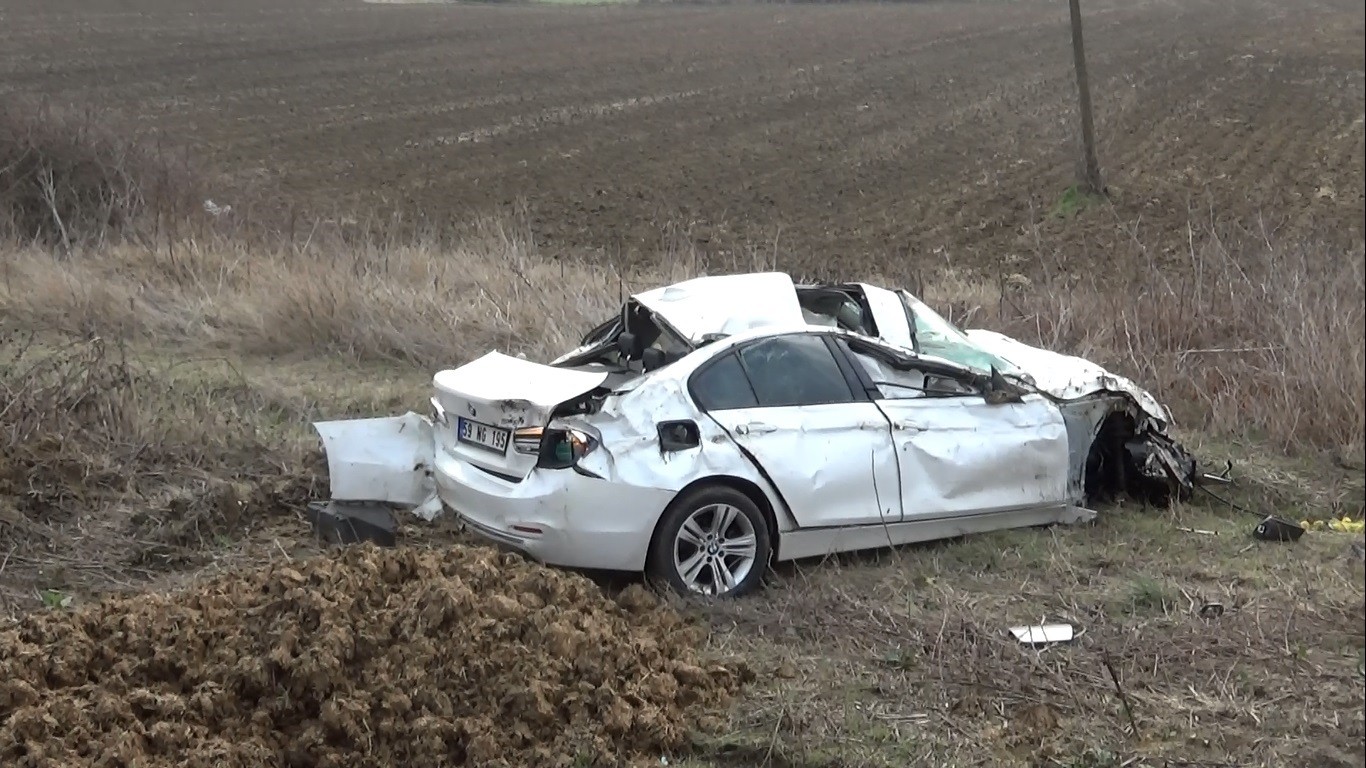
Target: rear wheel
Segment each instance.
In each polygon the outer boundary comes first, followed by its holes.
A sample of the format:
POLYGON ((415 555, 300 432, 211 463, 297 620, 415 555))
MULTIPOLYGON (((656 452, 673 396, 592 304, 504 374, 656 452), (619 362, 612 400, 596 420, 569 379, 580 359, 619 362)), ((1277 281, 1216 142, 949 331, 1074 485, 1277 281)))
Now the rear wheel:
POLYGON ((771 549, 769 530, 763 514, 755 503, 741 491, 725 486, 705 486, 687 492, 673 502, 662 518, 647 561, 647 573, 653 580, 683 594, 697 594, 709 597, 733 597, 752 591, 762 580, 768 566, 771 549))

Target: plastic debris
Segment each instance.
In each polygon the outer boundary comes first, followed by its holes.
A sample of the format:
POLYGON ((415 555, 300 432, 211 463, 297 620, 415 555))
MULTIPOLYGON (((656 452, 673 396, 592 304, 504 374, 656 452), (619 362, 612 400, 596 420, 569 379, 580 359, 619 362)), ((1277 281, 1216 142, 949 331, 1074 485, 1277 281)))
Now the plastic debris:
POLYGON ((1076 636, 1073 626, 1069 624, 1049 624, 1011 627, 1009 631, 1023 644, 1038 645, 1071 642, 1076 636))

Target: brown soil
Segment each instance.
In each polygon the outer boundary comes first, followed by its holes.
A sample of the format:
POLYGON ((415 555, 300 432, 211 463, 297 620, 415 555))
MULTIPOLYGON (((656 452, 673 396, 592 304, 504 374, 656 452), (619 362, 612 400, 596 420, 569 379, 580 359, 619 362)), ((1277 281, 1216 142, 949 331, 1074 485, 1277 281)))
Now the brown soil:
POLYGON ((383 550, 368 547, 228 576, 176 593, 113 598, 73 611, 29 615, 0 635, 0 763, 17 766, 141 765, 220 766, 478 765, 499 766, 622 765, 637 759, 658 764, 661 755, 684 747, 691 728, 707 725, 705 711, 725 705, 747 671, 704 664, 694 652, 700 633, 637 586, 613 602, 584 577, 542 568, 486 548, 383 550))

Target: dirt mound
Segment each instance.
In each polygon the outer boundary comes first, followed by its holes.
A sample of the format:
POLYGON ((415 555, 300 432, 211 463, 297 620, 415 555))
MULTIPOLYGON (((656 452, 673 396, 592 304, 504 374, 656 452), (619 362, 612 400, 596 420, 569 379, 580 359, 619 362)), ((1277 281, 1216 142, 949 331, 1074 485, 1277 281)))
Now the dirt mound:
POLYGON ((588 580, 483 548, 387 550, 358 546, 337 554, 217 578, 184 592, 115 598, 77 610, 33 615, 0 632, 0 764, 19 766, 93 765, 262 766, 436 765, 539 766, 658 764, 661 754, 684 747, 691 729, 713 725, 709 712, 726 704, 748 671, 703 665, 692 649, 699 631, 638 587, 613 602, 588 580))

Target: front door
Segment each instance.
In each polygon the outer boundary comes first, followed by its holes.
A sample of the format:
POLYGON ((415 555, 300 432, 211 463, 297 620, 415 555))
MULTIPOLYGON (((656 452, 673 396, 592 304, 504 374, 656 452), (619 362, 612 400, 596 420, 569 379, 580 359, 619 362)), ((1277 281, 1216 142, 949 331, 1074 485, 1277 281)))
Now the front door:
POLYGON ((707 364, 694 375, 690 386, 699 406, 731 435, 776 487, 802 528, 848 526, 896 522, 901 519, 898 472, 889 423, 877 405, 855 386, 852 369, 842 368, 821 334, 794 334, 768 338, 736 349, 707 364))
POLYGON ((969 375, 948 375, 940 366, 911 364, 901 367, 842 345, 866 373, 878 392, 876 403, 891 423, 899 471, 904 520, 913 521, 1069 503, 1068 481, 1069 453, 1067 432, 1060 411, 1042 395, 1028 394, 1016 402, 989 402, 969 375))
POLYGON ((1058 410, 1042 396, 1034 394, 1017 403, 988 404, 981 395, 879 400, 878 405, 893 423, 893 438, 899 462, 903 504, 907 520, 924 519, 1055 505, 1068 502, 1068 445, 1066 431, 1058 410))

